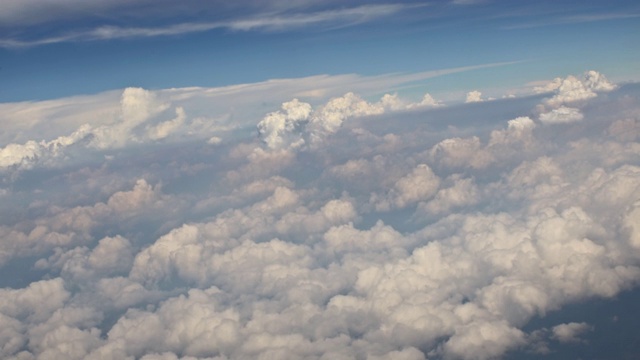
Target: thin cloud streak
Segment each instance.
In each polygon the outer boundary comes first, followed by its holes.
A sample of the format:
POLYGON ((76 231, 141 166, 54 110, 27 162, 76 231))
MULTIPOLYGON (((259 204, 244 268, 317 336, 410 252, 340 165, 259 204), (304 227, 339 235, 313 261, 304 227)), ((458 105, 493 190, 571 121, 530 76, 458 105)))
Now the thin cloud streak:
POLYGON ((640 14, 634 13, 629 14, 615 13, 611 13, 609 14, 596 14, 598 15, 589 14, 566 16, 555 19, 550 19, 546 21, 511 25, 502 27, 502 29, 508 30, 525 29, 540 27, 559 25, 573 24, 604 21, 638 18, 640 14))
POLYGON ((235 31, 253 31, 257 30, 270 31, 284 31, 288 29, 341 22, 341 27, 351 26, 395 14, 408 9, 423 5, 391 4, 384 4, 380 5, 368 5, 339 10, 321 11, 315 13, 286 15, 282 14, 270 14, 266 16, 218 22, 182 23, 161 27, 132 27, 102 26, 92 30, 71 32, 61 35, 31 40, 24 40, 7 38, 0 40, 0 47, 7 48, 22 48, 66 42, 81 42, 165 36, 174 36, 209 31, 217 29, 225 29, 235 31))

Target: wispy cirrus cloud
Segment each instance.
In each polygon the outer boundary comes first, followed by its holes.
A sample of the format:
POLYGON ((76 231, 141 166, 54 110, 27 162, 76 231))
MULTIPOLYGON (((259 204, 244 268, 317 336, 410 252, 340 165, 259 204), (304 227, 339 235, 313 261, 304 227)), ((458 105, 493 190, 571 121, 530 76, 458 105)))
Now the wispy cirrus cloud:
POLYGON ((29 47, 66 42, 101 41, 107 40, 169 36, 175 36, 208 31, 218 29, 224 29, 234 31, 285 31, 291 29, 312 26, 351 26, 399 13, 409 9, 424 5, 396 4, 380 4, 378 5, 366 5, 336 10, 330 10, 307 13, 271 13, 258 16, 221 21, 207 22, 189 22, 153 27, 100 26, 92 29, 71 31, 52 36, 28 39, 14 38, 8 38, 0 39, 0 47, 9 48, 29 47))
POLYGON ((610 13, 606 14, 584 14, 565 16, 555 18, 551 18, 539 21, 529 22, 504 26, 503 29, 509 30, 516 29, 523 29, 540 27, 558 25, 573 24, 604 21, 614 20, 631 19, 640 17, 640 13, 610 13))

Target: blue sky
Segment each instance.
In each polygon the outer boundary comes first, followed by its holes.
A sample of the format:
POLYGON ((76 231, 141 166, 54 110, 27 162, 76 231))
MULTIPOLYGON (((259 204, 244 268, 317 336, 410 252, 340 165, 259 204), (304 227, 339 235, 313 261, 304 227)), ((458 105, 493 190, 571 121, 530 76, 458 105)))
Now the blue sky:
POLYGON ((506 87, 595 68, 615 79, 637 78, 639 62, 640 6, 634 1, 507 1, 408 1, 402 2, 326 1, 322 2, 238 1, 231 6, 221 1, 154 2, 148 1, 120 2, 62 0, 51 2, 51 9, 43 9, 39 1, 8 1, 0 12, 0 101, 47 99, 135 86, 155 89, 190 86, 216 86, 256 82, 274 78, 293 78, 321 74, 346 74, 375 75, 389 73, 408 73, 501 62, 522 61, 518 64, 445 79, 438 79, 426 85, 432 91, 465 90, 469 87, 506 87))

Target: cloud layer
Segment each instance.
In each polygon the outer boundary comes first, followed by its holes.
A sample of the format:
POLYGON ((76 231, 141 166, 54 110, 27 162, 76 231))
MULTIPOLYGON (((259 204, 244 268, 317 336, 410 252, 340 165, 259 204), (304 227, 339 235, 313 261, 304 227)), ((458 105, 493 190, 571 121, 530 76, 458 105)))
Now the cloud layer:
MULTIPOLYGON (((429 95, 415 102, 390 94, 371 102, 353 92, 330 93, 320 102, 302 101, 295 86, 287 99, 230 131, 225 120, 204 117, 201 103, 190 102, 204 94, 227 93, 253 103, 252 87, 150 91, 131 87, 119 93, 112 115, 83 125, 73 115, 64 115, 65 132, 43 140, 16 141, 1 147, 0 264, 5 275, 0 293, 0 357, 11 359, 61 358, 76 359, 339 359, 344 358, 405 359, 445 358, 490 359, 522 351, 542 355, 559 345, 585 346, 584 337, 598 329, 581 318, 532 329, 531 322, 567 305, 596 298, 611 298, 638 285, 640 278, 640 114, 638 84, 616 87, 600 74, 590 71, 582 79, 572 76, 552 82, 542 96, 443 106, 429 95), (517 107, 520 115, 480 122, 507 107, 517 107)), ((271 84, 259 84, 265 93, 273 91, 271 84)), ((25 137, 16 131, 9 139, 25 137)))

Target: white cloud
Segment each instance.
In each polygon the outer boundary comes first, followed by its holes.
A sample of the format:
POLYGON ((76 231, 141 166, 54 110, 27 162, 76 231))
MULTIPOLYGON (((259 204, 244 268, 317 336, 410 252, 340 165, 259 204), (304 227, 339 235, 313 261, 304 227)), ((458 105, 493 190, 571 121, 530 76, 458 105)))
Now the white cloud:
POLYGON ((453 182, 453 185, 449 187, 440 189, 436 194, 432 200, 420 204, 419 209, 420 209, 419 213, 425 212, 428 214, 441 214, 449 212, 452 209, 470 205, 473 205, 478 202, 480 196, 478 188, 473 180, 469 178, 461 178, 455 173, 447 182, 453 182))
POLYGON ((334 133, 341 126, 344 120, 350 117, 357 117, 371 115, 378 115, 384 113, 384 106, 381 104, 371 104, 362 99, 358 96, 350 92, 341 97, 332 99, 326 104, 316 111, 310 122, 311 131, 318 133, 334 133))
MULTIPOLYGON (((477 69, 512 64, 512 62, 480 65, 407 74, 388 74, 368 77, 353 74, 332 76, 322 75, 296 79, 275 79, 253 84, 234 85, 216 88, 183 88, 152 91, 140 88, 130 88, 93 95, 34 102, 6 103, 0 105, 3 116, 0 121, 6 132, 0 133, 0 140, 7 145, 0 149, 0 171, 27 169, 35 167, 58 167, 104 151, 124 148, 132 144, 144 144, 161 140, 166 142, 211 140, 212 145, 218 144, 232 132, 255 126, 264 113, 260 103, 278 103, 294 94, 319 91, 323 94, 317 101, 329 101, 323 105, 317 105, 308 120, 313 123, 308 126, 306 135, 318 140, 338 129, 345 119, 394 111, 442 106, 427 93, 420 103, 411 103, 393 95, 386 95, 379 102, 369 103, 353 92, 345 94, 342 89, 346 86, 360 92, 362 96, 373 94, 399 84, 418 81, 438 76, 477 69), (171 112, 176 112, 173 118, 166 116, 171 112)), ((266 127, 261 130, 274 147, 282 135, 300 146, 303 142, 297 133, 286 130, 266 127)), ((300 119, 298 125, 308 121, 300 119)))
POLYGON ((435 99, 429 94, 428 93, 423 96, 423 98, 420 103, 417 104, 417 106, 434 107, 436 107, 443 106, 442 102, 435 99))
POLYGON ((79 128, 68 136, 61 136, 49 142, 44 141, 36 142, 32 140, 28 141, 24 144, 9 144, 0 150, 0 168, 7 168, 11 167, 24 168, 31 168, 35 163, 40 162, 45 164, 60 155, 64 150, 64 148, 89 137, 91 133, 89 125, 84 125, 79 128))
POLYGON ((609 82, 605 76, 593 70, 585 73, 582 80, 570 75, 562 80, 556 79, 549 85, 545 86, 545 90, 555 90, 555 95, 546 101, 546 105, 556 108, 564 104, 569 104, 588 100, 597 96, 597 92, 605 92, 615 90, 615 85, 609 82))
MULTIPOLYGON (((235 345, 239 340, 239 330, 238 326, 239 314, 231 310, 217 310, 216 289, 202 290, 189 290, 187 297, 183 295, 168 300, 161 304, 156 313, 130 309, 113 327, 108 334, 108 342, 135 356, 141 356, 153 350, 158 352, 169 351, 186 355, 200 357, 213 356, 220 353, 228 353, 227 349, 235 345)), ((102 349, 96 349, 96 355, 100 353, 102 349)))
POLYGON ((629 118, 615 121, 609 127, 607 133, 611 136, 622 142, 634 141, 640 137, 640 119, 633 119, 629 118))
POLYGON ((482 98, 482 93, 479 91, 475 90, 468 93, 467 92, 465 103, 481 102, 485 100, 483 99, 482 98))
MULTIPOLYGON (((162 112, 168 108, 168 104, 159 101, 156 94, 150 91, 140 88, 127 88, 122 92, 121 102, 122 116, 120 121, 114 125, 102 126, 92 130, 93 137, 90 144, 100 149, 122 147, 127 143, 135 139, 135 135, 132 133, 134 129, 154 116, 162 112)), ((150 135, 163 135, 162 132, 170 131, 175 126, 170 121, 169 125, 163 126, 167 129, 160 129, 150 135)), ((177 121, 180 122, 184 115, 180 116, 180 111, 176 109, 177 121)), ((163 127, 162 123, 159 127, 163 127)))
POLYGON ((540 121, 547 124, 570 123, 580 121, 584 118, 583 114, 581 113, 579 109, 562 106, 560 108, 554 109, 546 113, 540 114, 540 121))
MULTIPOLYGON (((189 101, 246 99, 276 91, 281 84, 267 83, 214 89, 128 90, 114 117, 90 128, 118 128, 109 139, 119 147, 98 153, 112 156, 86 159, 76 167, 48 168, 35 161, 31 168, 2 172, 3 201, 0 205, 0 266, 6 273, 0 293, 0 353, 3 358, 142 358, 146 359, 319 358, 423 359, 428 358, 492 359, 536 347, 550 352, 563 343, 586 347, 585 332, 599 329, 579 319, 550 328, 526 330, 532 319, 563 311, 565 305, 601 297, 602 302, 637 286, 640 276, 640 174, 636 125, 638 106, 626 97, 634 84, 610 90, 611 94, 556 107, 557 113, 574 109, 593 121, 567 122, 562 129, 540 125, 527 116, 500 119, 505 101, 490 102, 472 111, 465 105, 424 112, 394 94, 372 103, 353 93, 312 102, 286 101, 280 110, 246 121, 251 128, 260 120, 261 139, 235 133, 213 147, 206 141, 222 133, 202 131, 197 141, 171 142, 178 136, 187 136, 195 119, 206 115, 189 101), (311 146, 291 146, 300 140, 309 141, 313 134, 320 139, 311 146), (472 119, 490 118, 496 121, 479 124, 472 119)), ((608 89, 601 77, 593 74, 580 86, 595 93, 608 89)), ((80 142, 64 133, 47 136, 69 151, 80 142)), ((531 113, 531 98, 507 101, 524 115, 531 113)), ((267 99, 270 105, 293 97, 287 91, 267 99)), ((40 159, 51 149, 36 146, 40 159)), ((71 129, 81 126, 73 119, 71 129)))
POLYGON ((49 318, 55 310, 61 307, 70 298, 70 293, 64 288, 64 284, 61 278, 34 282, 24 289, 0 289, 0 313, 7 316, 20 319, 25 319, 30 322, 40 322, 49 318))
MULTIPOLYGON (((282 104, 282 111, 268 113, 266 117, 257 124, 258 132, 267 146, 273 149, 281 147, 285 145, 285 137, 291 136, 290 133, 301 132, 301 128, 308 119, 311 112, 311 105, 307 103, 301 102, 297 99, 282 104)), ((294 140, 293 144, 286 144, 295 146, 302 139, 294 140)))
POLYGON ((587 87, 595 91, 608 92, 614 90, 616 87, 616 85, 611 83, 606 77, 606 76, 594 70, 589 70, 591 71, 586 72, 584 76, 584 82, 587 87))
POLYGON ((562 324, 552 327, 553 338, 563 343, 574 342, 579 342, 582 340, 578 337, 582 334, 588 331, 594 329, 588 324, 583 322, 581 323, 572 322, 570 323, 562 324))
POLYGON ((400 209, 416 203, 420 201, 424 201, 432 197, 437 191, 440 184, 440 180, 428 165, 424 164, 419 164, 412 172, 396 181, 394 185, 387 194, 380 198, 374 194, 372 197, 372 202, 375 203, 376 209, 380 211, 387 211, 393 209, 400 209))
POLYGON ((147 130, 149 138, 153 140, 157 140, 165 138, 184 124, 186 117, 185 110, 181 107, 176 107, 176 118, 161 123, 147 130))
POLYGON ((347 119, 384 114, 386 112, 396 112, 419 108, 438 107, 443 104, 436 101, 427 93, 420 103, 410 103, 401 99, 396 95, 385 94, 377 103, 369 103, 356 94, 349 92, 340 97, 332 98, 325 104, 313 109, 310 104, 301 102, 297 99, 282 104, 282 110, 267 114, 257 125, 258 132, 265 144, 271 149, 288 148, 297 148, 310 141, 312 145, 322 141, 325 137, 338 131, 347 119))
POLYGON ((504 354, 507 350, 512 349, 524 343, 524 334, 519 330, 511 327, 507 324, 503 322, 473 324, 464 327, 459 331, 459 335, 447 341, 444 348, 446 352, 452 356, 468 359, 490 359, 504 354))
POLYGON ((541 93, 547 93, 552 92, 558 89, 562 84, 562 78, 556 77, 558 78, 555 78, 551 81, 542 81, 531 83, 537 85, 542 85, 540 86, 535 86, 534 88, 534 92, 538 94, 541 93))
POLYGON ((548 104, 552 106, 559 106, 566 103, 572 103, 577 101, 586 100, 597 96, 593 89, 589 87, 579 79, 573 76, 569 76, 561 81, 562 82, 556 91, 556 95, 547 101, 548 104))

